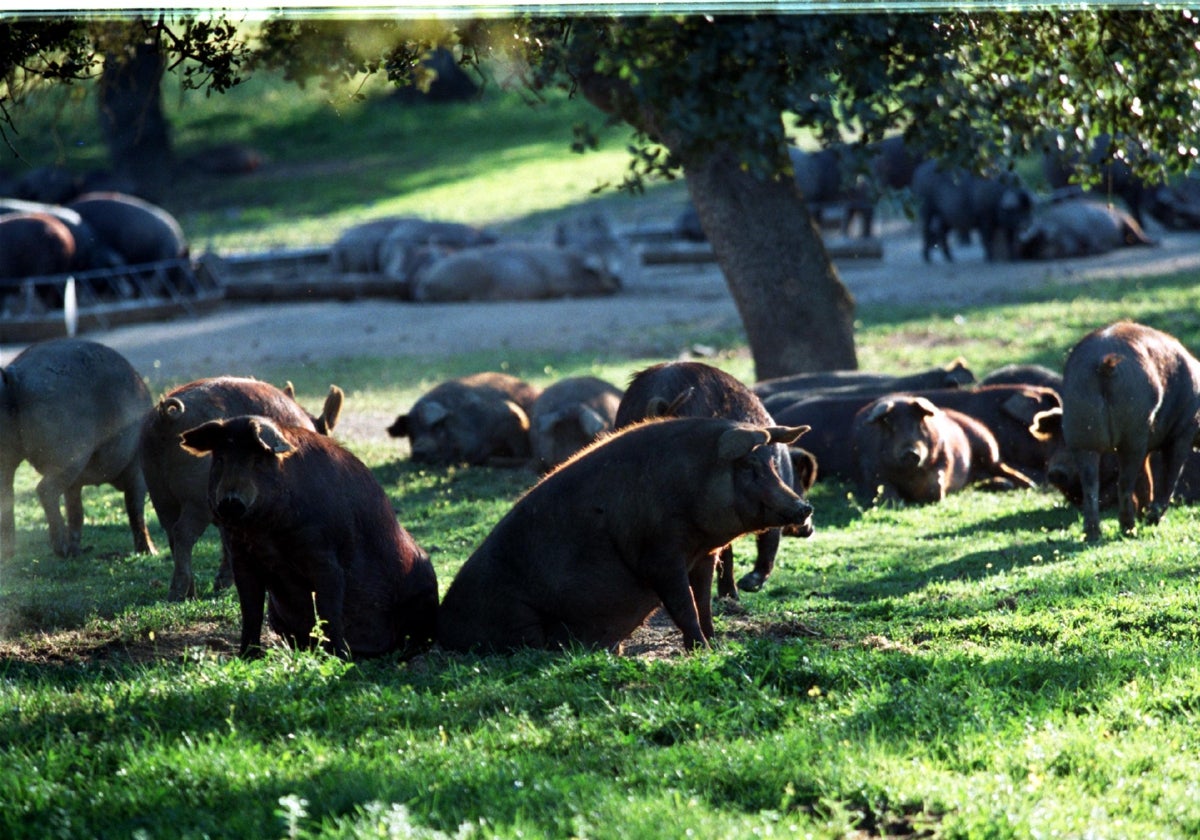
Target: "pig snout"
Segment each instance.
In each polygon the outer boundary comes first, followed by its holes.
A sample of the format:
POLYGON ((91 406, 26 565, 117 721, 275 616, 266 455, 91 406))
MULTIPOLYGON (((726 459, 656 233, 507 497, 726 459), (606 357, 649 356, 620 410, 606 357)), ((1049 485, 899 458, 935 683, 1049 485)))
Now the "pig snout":
POLYGON ((248 506, 244 500, 235 494, 231 494, 222 497, 216 502, 215 510, 217 517, 221 520, 227 522, 236 522, 245 516, 248 510, 248 506))
POLYGON ((924 441, 918 440, 909 440, 911 441, 898 442, 893 451, 893 455, 896 465, 906 470, 914 470, 922 466, 928 458, 928 448, 924 441))
POLYGON ((802 538, 809 538, 814 532, 814 526, 812 520, 813 509, 808 503, 801 500, 801 504, 802 508, 791 521, 786 524, 786 533, 790 536, 794 536, 802 538))

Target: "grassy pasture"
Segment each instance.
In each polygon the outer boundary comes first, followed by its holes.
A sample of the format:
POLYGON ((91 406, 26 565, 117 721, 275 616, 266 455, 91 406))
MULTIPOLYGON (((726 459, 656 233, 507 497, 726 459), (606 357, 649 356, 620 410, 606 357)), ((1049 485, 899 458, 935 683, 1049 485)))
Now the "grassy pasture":
MULTIPOLYGON (((588 651, 481 658, 432 652, 408 663, 385 660, 352 664, 279 650, 252 664, 231 657, 238 623, 236 597, 209 591, 219 552, 211 530, 196 550, 201 599, 169 605, 165 535, 151 516, 158 557, 132 554, 119 496, 106 488, 85 491, 87 554, 64 561, 49 553, 31 471, 22 469, 18 489, 18 552, 0 573, 0 837, 715 837, 1182 838, 1200 836, 1200 508, 1179 507, 1134 539, 1119 539, 1110 516, 1102 543, 1084 544, 1077 514, 1048 492, 960 493, 939 506, 861 509, 840 483, 819 484, 812 495, 819 532, 808 540, 785 540, 777 571, 764 591, 718 607, 719 644, 708 654, 619 657, 588 651)), ((863 368, 902 369, 961 354, 980 372, 1016 360, 1058 365, 1074 339, 1097 324, 1126 316, 1154 324, 1200 349, 1197 277, 1191 275, 1048 289, 1036 296, 974 308, 862 307, 859 346, 863 368)), ((345 172, 319 174, 329 113, 297 93, 263 109, 217 100, 177 127, 181 144, 215 126, 294 140, 278 159, 311 174, 302 188, 264 180, 234 199, 199 202, 190 223, 224 248, 286 241, 303 227, 314 238, 332 223, 377 211, 381 200, 354 196, 345 172)), ((389 493, 402 521, 434 558, 443 590, 472 549, 534 478, 520 471, 416 468, 383 444, 355 447, 389 493)), ((354 406, 404 406, 431 380, 480 368, 479 358, 454 357, 434 365, 363 358, 260 373, 267 380, 295 379, 302 403, 318 405, 330 380, 344 386, 354 406)), ((589 372, 618 381, 656 359, 509 354, 508 369, 538 382, 589 372)), ((506 209, 533 214, 579 198, 549 197, 522 208, 498 186, 471 186, 470 176, 505 167, 472 165, 461 177, 471 221, 507 220, 506 209)), ((737 336, 716 335, 717 363, 743 378, 750 372, 737 336)), ((451 168, 427 137, 408 167, 451 168)), ((575 106, 562 106, 536 134, 563 138, 575 106)), ((440 206, 414 186, 410 207, 440 206)), ((754 548, 745 540, 735 548, 744 563, 754 548)), ((443 118, 469 119, 470 105, 443 118)))

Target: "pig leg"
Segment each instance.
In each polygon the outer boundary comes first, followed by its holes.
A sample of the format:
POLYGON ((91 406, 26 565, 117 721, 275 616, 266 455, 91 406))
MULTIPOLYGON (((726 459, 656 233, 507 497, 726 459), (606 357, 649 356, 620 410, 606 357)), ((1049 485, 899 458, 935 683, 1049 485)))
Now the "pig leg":
POLYGON ((15 523, 14 518, 15 512, 14 483, 17 464, 4 463, 0 468, 0 558, 11 556, 15 553, 15 523))
POLYGON ((718 597, 727 597, 738 601, 738 585, 734 579, 734 557, 731 545, 727 545, 719 553, 716 560, 719 571, 718 578, 718 597))
POLYGON ((714 634, 714 630, 712 618, 711 591, 712 581, 719 554, 714 553, 703 559, 693 567, 688 576, 699 623, 705 639, 711 639, 714 634))
POLYGON ((127 518, 132 534, 135 553, 155 554, 156 550, 150 537, 145 520, 145 506, 146 488, 139 460, 135 459, 122 475, 113 482, 113 486, 122 491, 127 518))
MULTIPOLYGON (((211 512, 193 505, 182 507, 177 519, 169 528, 168 533, 173 559, 173 575, 168 596, 170 601, 179 601, 196 597, 196 589, 192 565, 193 547, 211 522, 211 512)), ((227 562, 228 552, 222 542, 222 561, 223 567, 227 562)))
MULTIPOLYGON (((50 545, 55 554, 64 557, 79 553, 79 535, 82 525, 82 508, 81 501, 78 507, 80 521, 75 527, 75 539, 73 540, 62 515, 61 502, 68 489, 82 472, 83 464, 78 469, 66 470, 45 475, 37 485, 36 491, 48 524, 50 545)), ((70 513, 71 502, 68 498, 68 509, 70 513)))
MULTIPOLYGON (((683 634, 685 647, 692 649, 709 647, 708 642, 701 625, 696 601, 687 572, 681 565, 663 562, 659 567, 660 571, 650 577, 649 583, 662 602, 673 621, 683 634)), ((697 562, 708 566, 709 571, 707 595, 711 600, 711 582, 712 564, 708 555, 697 562)))
MULTIPOLYGON (((1138 512, 1137 488, 1145 469, 1146 451, 1139 447, 1118 449, 1118 519, 1122 532, 1129 537, 1135 534, 1138 512)), ((1157 508, 1159 517, 1169 501, 1169 496, 1164 496, 1160 502, 1159 498, 1152 499, 1146 519, 1156 521, 1158 517, 1153 515, 1157 508)))
POLYGON ((258 574, 245 569, 246 563, 238 563, 233 563, 235 585, 237 590, 242 621, 239 654, 243 658, 257 658, 263 655, 261 640, 267 590, 265 580, 258 574))
POLYGON ((77 483, 66 489, 64 495, 68 540, 69 547, 68 551, 70 555, 79 555, 82 550, 81 543, 84 515, 82 500, 82 483, 77 483))
POLYGON ((1099 469, 1100 453, 1092 450, 1076 450, 1074 454, 1082 487, 1082 504, 1085 540, 1093 541, 1100 538, 1099 489, 1099 469))
POLYGON ((739 580, 738 584, 741 589, 754 592, 759 591, 773 570, 782 535, 782 531, 776 527, 756 535, 757 556, 753 570, 745 575, 739 580))
POLYGON ((1162 450, 1162 465, 1161 470, 1162 482, 1154 487, 1152 498, 1146 512, 1146 522, 1150 525, 1158 524, 1172 499, 1187 460, 1191 454, 1193 438, 1192 434, 1177 437, 1166 444, 1162 450))

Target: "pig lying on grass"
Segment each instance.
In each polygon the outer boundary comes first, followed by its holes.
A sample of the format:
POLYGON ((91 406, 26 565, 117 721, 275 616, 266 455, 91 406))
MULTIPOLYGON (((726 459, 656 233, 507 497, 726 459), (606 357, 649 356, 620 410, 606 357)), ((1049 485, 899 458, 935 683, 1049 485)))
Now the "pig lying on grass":
POLYGON ((578 644, 616 649, 661 603, 681 631, 687 648, 707 647, 712 636, 711 593, 715 553, 739 536, 766 528, 807 524, 813 508, 780 479, 773 460, 773 444, 791 444, 805 428, 760 427, 720 418, 685 418, 645 422, 612 434, 549 474, 516 503, 462 567, 443 599, 439 621, 439 642, 445 649, 510 651, 524 646, 552 648, 578 644))
POLYGON ((926 398, 908 395, 893 395, 872 402, 859 411, 854 420, 853 439, 859 467, 858 493, 865 502, 875 498, 925 503, 941 501, 948 493, 957 491, 974 482, 990 480, 1004 487, 1035 487, 1035 483, 1026 475, 1002 461, 995 437, 981 422, 954 410, 939 408, 926 398))
POLYGON ((308 429, 279 426, 266 417, 246 416, 208 422, 183 434, 183 446, 197 456, 212 454, 208 497, 230 558, 242 616, 240 655, 251 656, 259 650, 265 598, 270 627, 295 647, 309 648, 323 638, 328 649, 342 657, 373 657, 393 652, 414 653, 432 641, 435 632, 438 588, 430 559, 397 521, 388 497, 363 462, 328 438, 308 429))

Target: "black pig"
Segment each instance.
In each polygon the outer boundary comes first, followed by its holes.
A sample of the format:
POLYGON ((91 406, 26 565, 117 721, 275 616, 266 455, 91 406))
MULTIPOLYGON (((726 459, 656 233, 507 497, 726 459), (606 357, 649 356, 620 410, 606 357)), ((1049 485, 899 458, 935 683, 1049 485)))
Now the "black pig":
POLYGON ((477 464, 515 461, 524 464, 530 456, 529 425, 528 413, 542 390, 513 376, 498 372, 482 372, 441 383, 419 398, 407 413, 399 416, 387 430, 392 437, 409 437, 412 460, 419 463, 442 464, 464 463, 477 464))
MULTIPOLYGON (((732 375, 705 363, 684 361, 654 365, 634 375, 618 406, 615 427, 621 428, 644 419, 658 417, 719 417, 764 426, 774 425, 774 421, 757 395, 732 375)), ((782 534, 781 529, 769 529, 756 536, 757 552, 754 568, 735 585, 732 547, 725 546, 719 554, 720 572, 718 583, 718 595, 737 598, 738 586, 749 591, 758 591, 773 570, 782 534)), ((815 479, 815 470, 810 471, 807 486, 797 487, 793 462, 786 445, 773 446, 774 466, 784 481, 794 489, 807 490, 815 479)), ((794 532, 797 536, 809 537, 810 530, 794 532)))
POLYGON ((707 647, 713 632, 711 609, 713 554, 742 534, 766 528, 808 524, 813 509, 778 476, 771 445, 793 443, 805 430, 754 426, 720 418, 679 418, 631 425, 598 442, 548 475, 516 503, 462 567, 443 599, 439 622, 439 643, 449 650, 487 649, 509 651, 523 646, 555 648, 574 643, 616 649, 661 603, 682 632, 687 648, 707 647))
POLYGON ((1138 512, 1137 483, 1145 479, 1147 456, 1153 452, 1162 452, 1162 480, 1154 485, 1144 514, 1147 524, 1158 523, 1170 502, 1191 449, 1200 442, 1200 364, 1176 338, 1152 328, 1131 322, 1119 322, 1088 334, 1073 347, 1064 365, 1062 430, 1064 443, 1072 451, 1080 472, 1085 538, 1092 540, 1100 538, 1099 510, 1100 458, 1103 452, 1116 452, 1118 463, 1118 519, 1123 533, 1134 534, 1138 512))
MULTIPOLYGON (((148 491, 161 525, 167 533, 173 560, 173 574, 168 597, 173 600, 195 597, 196 591, 191 562, 193 546, 214 519, 208 500, 209 457, 197 458, 182 449, 180 437, 183 432, 210 420, 246 415, 266 416, 283 425, 296 426, 328 434, 337 422, 343 400, 342 390, 331 386, 321 417, 313 418, 298 405, 289 385, 287 390, 281 390, 267 383, 248 378, 223 376, 198 380, 178 387, 165 394, 152 411, 148 412, 141 433, 141 458, 148 491)), ((222 590, 232 584, 232 572, 223 548, 222 562, 214 583, 214 590, 222 590)))
POLYGON ((1002 486, 1034 487, 1034 482, 1021 472, 1003 462, 994 436, 981 422, 951 409, 941 409, 924 397, 896 395, 877 400, 862 408, 855 417, 852 436, 859 467, 858 491, 861 497, 868 501, 877 495, 884 500, 902 500, 921 503, 941 501, 946 495, 981 480, 992 479, 1002 486))
POLYGON ((428 556, 397 521, 388 497, 363 462, 328 438, 305 428, 279 426, 266 417, 245 416, 208 422, 183 434, 183 447, 199 456, 212 453, 208 498, 229 553, 242 616, 240 655, 250 656, 260 649, 264 599, 271 628, 295 647, 313 647, 320 631, 328 648, 340 656, 371 657, 393 652, 414 653, 431 642, 436 631, 437 581, 428 556))
POLYGON ((539 471, 544 472, 563 462, 595 440, 598 436, 612 430, 622 394, 620 389, 598 377, 580 376, 561 380, 547 387, 535 401, 530 412, 530 440, 534 466, 539 471))

